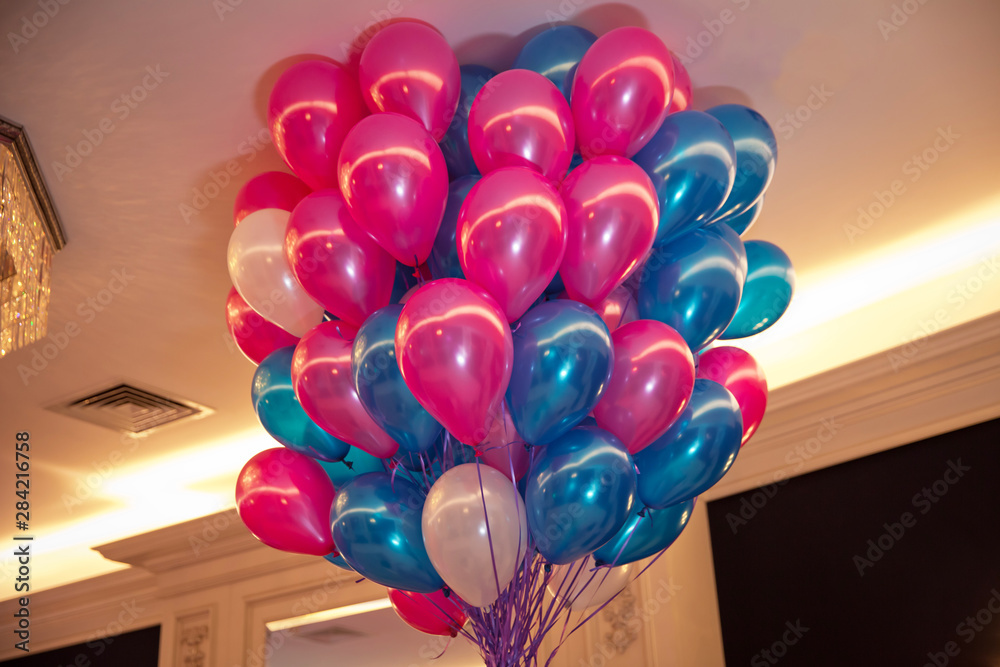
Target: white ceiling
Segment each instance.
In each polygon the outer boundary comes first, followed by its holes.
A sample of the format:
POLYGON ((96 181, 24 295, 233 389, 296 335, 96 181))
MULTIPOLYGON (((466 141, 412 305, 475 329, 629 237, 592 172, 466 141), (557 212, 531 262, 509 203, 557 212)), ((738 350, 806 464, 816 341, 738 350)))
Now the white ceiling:
POLYGON ((193 0, 90 3, 70 0, 16 51, 9 38, 39 11, 38 0, 5 0, 0 10, 0 114, 25 125, 66 229, 69 244, 54 260, 49 331, 56 334, 75 321, 81 330, 38 376, 23 384, 18 368, 31 363, 33 347, 0 359, 0 420, 5 434, 27 429, 32 432, 32 525, 40 540, 35 587, 47 587, 117 567, 86 550, 96 544, 231 506, 235 473, 251 454, 269 445, 249 405, 251 366, 228 341, 223 311, 230 284, 225 261, 234 195, 247 177, 281 165, 273 150, 248 150, 265 125, 265 102, 272 82, 301 53, 343 58, 343 48, 374 17, 391 13, 425 20, 441 29, 463 62, 507 67, 527 37, 561 15, 600 34, 623 24, 649 27, 682 54, 696 39, 707 45, 690 66, 698 109, 733 100, 758 108, 778 130, 779 166, 761 219, 750 236, 775 241, 791 255, 799 273, 799 297, 784 322, 751 344, 777 386, 908 341, 935 315, 947 327, 1000 309, 1000 280, 988 260, 1000 250, 1000 201, 997 196, 1000 92, 1000 5, 992 0, 844 0, 725 0, 597 4, 589 0, 474 2, 458 0, 386 0, 266 2, 256 0, 193 0), (133 443, 114 433, 43 410, 51 404, 123 379, 215 408, 207 419, 171 427, 133 443), (852 239, 848 225, 898 178, 906 190, 868 230, 852 239), (240 175, 188 221, 181 213, 231 159, 238 162, 240 175), (54 165, 105 118, 114 126, 79 166, 66 174, 54 165), (937 136, 950 128, 957 137, 926 171, 912 172, 911 156, 933 150, 937 136), (87 301, 106 288, 118 270, 129 282, 102 311, 91 316, 87 301), (884 39, 879 22, 891 21, 894 3, 919 9, 884 39), (121 98, 144 82, 152 88, 125 118, 121 98), (982 286, 960 304, 954 292, 979 271, 982 286), (818 88, 833 93, 813 110, 802 110, 818 88), (797 126, 781 119, 797 112, 809 118, 797 126), (164 73, 154 88, 147 67, 164 73))

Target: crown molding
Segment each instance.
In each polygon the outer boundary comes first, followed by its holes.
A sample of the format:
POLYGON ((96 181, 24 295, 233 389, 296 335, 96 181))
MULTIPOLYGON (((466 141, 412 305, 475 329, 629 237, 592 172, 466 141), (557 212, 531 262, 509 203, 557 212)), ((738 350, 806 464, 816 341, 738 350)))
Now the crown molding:
POLYGON ((741 451, 734 466, 720 482, 702 496, 706 500, 712 500, 951 431, 1000 416, 1000 313, 993 314, 925 338, 918 344, 907 344, 772 391, 766 416, 754 438, 741 451))

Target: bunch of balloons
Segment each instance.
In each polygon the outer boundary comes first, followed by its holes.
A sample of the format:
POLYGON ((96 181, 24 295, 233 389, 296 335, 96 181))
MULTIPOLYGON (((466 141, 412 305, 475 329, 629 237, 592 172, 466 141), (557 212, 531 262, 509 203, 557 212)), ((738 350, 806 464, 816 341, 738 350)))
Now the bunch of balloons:
POLYGON ((738 104, 691 111, 691 82, 682 65, 655 34, 635 27, 619 28, 599 37, 573 25, 547 29, 525 44, 511 69, 498 73, 480 65, 459 65, 443 35, 423 23, 391 23, 369 40, 356 75, 335 62, 315 59, 294 64, 277 80, 269 100, 268 119, 275 146, 295 175, 270 171, 249 180, 237 197, 227 264, 235 287, 227 303, 227 323, 240 349, 256 364, 251 400, 263 426, 282 446, 254 455, 239 475, 236 492, 239 516, 258 539, 277 549, 320 556, 384 586, 401 618, 423 632, 464 636, 477 644, 488 665, 534 664, 541 639, 562 615, 606 604, 633 577, 632 564, 664 551, 685 528, 696 498, 722 478, 763 418, 767 397, 765 376, 750 354, 715 342, 752 335, 771 327, 788 307, 795 279, 787 255, 770 243, 740 239, 758 217, 777 160, 775 136, 761 114, 738 104))

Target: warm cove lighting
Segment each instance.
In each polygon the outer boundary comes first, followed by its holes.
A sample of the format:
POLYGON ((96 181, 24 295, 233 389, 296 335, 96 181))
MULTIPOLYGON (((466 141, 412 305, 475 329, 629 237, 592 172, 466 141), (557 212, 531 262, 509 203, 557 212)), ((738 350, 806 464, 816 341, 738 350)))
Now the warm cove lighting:
MULTIPOLYGON (((66 523, 56 527, 37 543, 36 552, 40 554, 75 547, 90 547, 182 522, 235 507, 234 486, 237 475, 244 462, 257 453, 278 444, 261 430, 254 429, 233 437, 113 471, 108 480, 94 492, 94 497, 113 502, 123 508, 66 523)), ((76 514, 86 508, 86 500, 76 514)))
POLYGON ((308 614, 291 618, 269 622, 265 625, 269 632, 276 632, 294 628, 348 617, 385 609, 392 606, 388 597, 308 614))
MULTIPOLYGON (((1000 308, 1000 272, 995 268, 1000 247, 1000 198, 926 232, 915 234, 898 243, 857 254, 851 261, 797 275, 797 291, 789 309, 776 326, 752 338, 719 343, 735 345, 750 351, 767 370, 770 388, 781 386, 896 347, 926 335, 988 314, 1000 308)), ((858 237, 856 245, 863 246, 868 238, 858 237)))

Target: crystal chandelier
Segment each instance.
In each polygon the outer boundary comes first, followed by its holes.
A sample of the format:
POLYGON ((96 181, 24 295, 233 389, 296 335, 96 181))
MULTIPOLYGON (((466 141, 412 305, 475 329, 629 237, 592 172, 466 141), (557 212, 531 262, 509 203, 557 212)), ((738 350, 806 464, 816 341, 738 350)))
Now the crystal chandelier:
POLYGON ((46 336, 48 307, 50 295, 50 271, 53 254, 65 245, 65 236, 23 128, 0 117, 0 357, 46 336))

